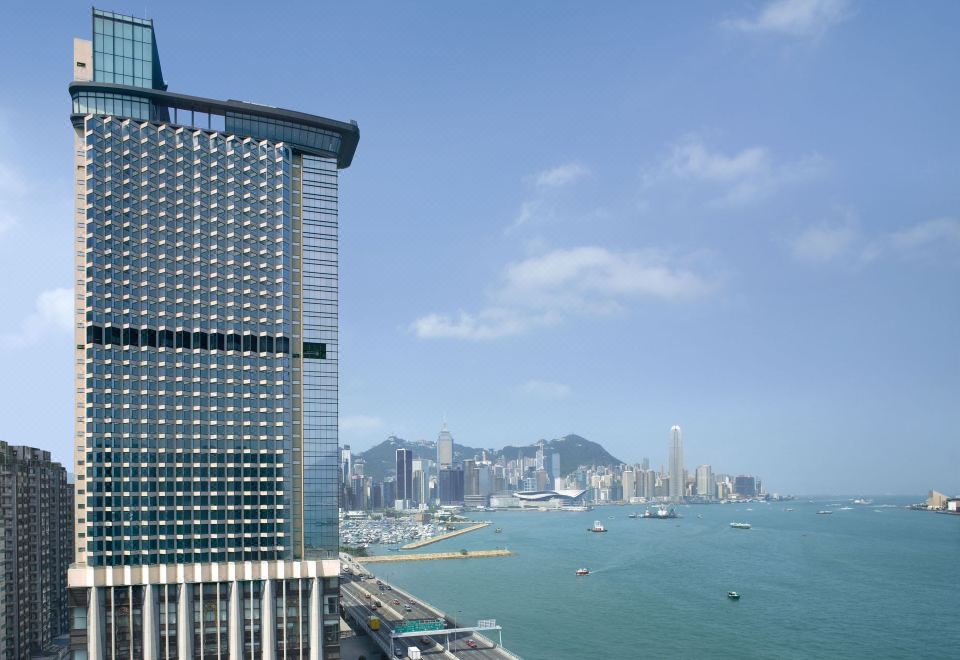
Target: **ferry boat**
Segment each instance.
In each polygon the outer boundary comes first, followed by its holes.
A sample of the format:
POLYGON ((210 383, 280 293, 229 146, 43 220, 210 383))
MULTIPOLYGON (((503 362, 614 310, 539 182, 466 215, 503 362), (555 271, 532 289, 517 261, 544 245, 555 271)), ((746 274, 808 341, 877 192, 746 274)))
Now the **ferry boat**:
POLYGON ((735 522, 731 522, 730 525, 731 528, 740 529, 751 529, 751 523, 735 522))
POLYGON ((646 519, 673 519, 679 517, 673 509, 667 509, 661 506, 655 512, 650 510, 645 511, 642 517, 646 519))
POLYGON ((853 500, 852 501, 853 504, 862 505, 869 505, 873 503, 873 500, 869 499, 862 498, 858 498, 853 500))
POLYGON ((576 575, 578 576, 582 576, 589 575, 590 571, 586 568, 581 568, 576 570, 576 575))
POLYGON ((729 591, 727 594, 727 597, 732 600, 739 600, 740 596, 737 592, 733 591, 729 591))
POLYGON ((589 527, 587 531, 600 533, 608 531, 602 524, 600 520, 595 520, 593 525, 590 529, 589 527))

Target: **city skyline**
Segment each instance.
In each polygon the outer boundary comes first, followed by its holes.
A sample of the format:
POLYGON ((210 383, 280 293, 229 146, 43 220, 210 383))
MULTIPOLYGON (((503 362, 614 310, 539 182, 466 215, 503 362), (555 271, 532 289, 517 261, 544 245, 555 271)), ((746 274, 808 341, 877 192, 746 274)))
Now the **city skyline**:
MULTIPOLYGON (((234 99, 251 75, 260 81, 254 99, 360 121, 369 148, 347 183, 341 244, 354 248, 341 267, 342 321, 340 439, 358 451, 389 435, 433 438, 442 411, 465 444, 526 443, 576 430, 627 460, 663 452, 663 429, 678 420, 692 464, 738 465, 789 492, 916 493, 960 490, 957 397, 958 258, 957 137, 947 118, 957 113, 958 47, 949 29, 960 13, 955 3, 934 2, 926 10, 824 1, 833 10, 809 15, 767 13, 784 2, 695 3, 684 7, 614 3, 601 12, 573 3, 527 3, 493 12, 479 7, 302 6, 289 28, 290 58, 260 47, 244 62, 224 61, 213 82, 198 63, 220 59, 225 41, 201 26, 222 25, 226 34, 263 19, 256 2, 192 6, 189 22, 175 6, 148 7, 161 32, 164 69, 183 93, 234 99), (342 28, 325 37, 330 59, 309 47, 312 25, 332 23, 342 28)), ((9 94, 0 107, 0 293, 9 317, 0 342, 0 367, 9 377, 0 387, 0 439, 43 446, 65 465, 72 464, 72 244, 68 237, 72 175, 61 109, 70 69, 66 48, 89 9, 63 1, 51 9, 20 5, 9 9, 0 51, 8 61, 31 60, 2 72, 9 94)), ((140 16, 143 5, 118 1, 107 8, 140 16)))

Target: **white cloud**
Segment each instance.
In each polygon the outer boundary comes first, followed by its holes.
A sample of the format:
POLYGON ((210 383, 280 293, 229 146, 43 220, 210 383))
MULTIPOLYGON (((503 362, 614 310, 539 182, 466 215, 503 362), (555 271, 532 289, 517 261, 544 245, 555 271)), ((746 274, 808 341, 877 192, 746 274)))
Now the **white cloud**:
POLYGON ((889 243, 896 249, 903 251, 915 250, 933 244, 960 244, 960 221, 953 218, 940 218, 922 222, 904 230, 895 232, 889 236, 889 243))
POLYGON ((774 0, 764 6, 756 16, 725 21, 723 26, 744 32, 782 34, 797 37, 817 37, 851 17, 853 13, 852 1, 848 0, 774 0))
POLYGON ((574 183, 590 174, 590 170, 578 162, 570 162, 538 173, 529 178, 534 184, 535 192, 533 196, 522 203, 516 215, 510 224, 504 229, 504 234, 508 236, 525 226, 553 221, 557 216, 555 203, 558 190, 574 183))
POLYGON ((536 175, 535 180, 536 186, 542 188, 555 188, 565 186, 585 177, 589 174, 589 170, 581 164, 576 162, 570 162, 542 172, 536 175))
POLYGON ((525 396, 537 399, 549 401, 565 399, 571 395, 572 391, 568 385, 551 381, 533 380, 529 380, 518 388, 519 393, 525 396))
POLYGON ((383 421, 377 417, 361 415, 340 416, 339 423, 339 430, 345 432, 371 432, 379 430, 384 427, 383 421))
POLYGON ((808 227, 791 241, 790 246, 794 256, 800 260, 812 262, 827 262, 846 256, 854 257, 857 262, 871 262, 885 257, 922 258, 931 255, 938 249, 951 249, 960 247, 960 220, 947 217, 920 222, 899 230, 865 236, 858 230, 855 217, 848 215, 847 221, 835 224, 822 224, 808 227))
POLYGON ((690 300, 704 295, 713 288, 712 284, 666 255, 655 251, 614 251, 592 245, 567 249, 559 249, 511 264, 504 269, 499 284, 490 294, 490 304, 477 313, 460 312, 456 315, 433 313, 415 320, 409 328, 420 338, 451 338, 473 340, 488 340, 523 334, 535 328, 552 325, 574 316, 608 314, 621 310, 636 299, 651 298, 672 301, 690 300))
POLYGON ((558 320, 547 315, 537 315, 524 310, 513 310, 501 308, 485 308, 475 315, 462 311, 455 315, 432 313, 415 320, 409 328, 419 337, 426 339, 446 338, 472 340, 491 340, 509 336, 524 334, 535 327, 552 324, 558 320))
POLYGON ((691 182, 701 183, 712 206, 741 206, 759 201, 770 196, 782 188, 814 178, 824 171, 826 164, 819 155, 813 154, 791 162, 777 162, 767 147, 753 146, 731 154, 712 150, 697 136, 691 135, 683 138, 672 146, 669 153, 661 163, 647 172, 644 177, 644 187, 648 190, 664 184, 684 184, 687 188, 691 182))
POLYGON ((45 291, 38 295, 35 301, 34 310, 21 322, 19 332, 3 335, 0 344, 8 348, 20 348, 31 345, 52 334, 68 334, 73 329, 74 315, 74 307, 73 290, 66 288, 59 288, 45 291))
POLYGON ((857 232, 853 226, 849 224, 835 226, 819 225, 808 228, 795 238, 792 245, 792 250, 795 257, 803 261, 820 262, 830 261, 847 252, 858 237, 857 232))

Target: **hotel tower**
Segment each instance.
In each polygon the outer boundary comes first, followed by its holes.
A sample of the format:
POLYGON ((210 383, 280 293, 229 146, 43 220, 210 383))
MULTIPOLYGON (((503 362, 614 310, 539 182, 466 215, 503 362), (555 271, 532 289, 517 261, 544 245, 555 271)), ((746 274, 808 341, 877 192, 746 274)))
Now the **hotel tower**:
MULTIPOLYGON (((91 40, 75 39, 71 121, 74 128, 76 329, 75 379, 76 555, 68 577, 73 660, 319 659, 339 658, 337 369, 338 343, 338 171, 350 165, 360 136, 357 125, 247 102, 214 100, 167 91, 152 21, 94 9, 91 40)), ((224 44, 250 44, 223 29, 224 44)))

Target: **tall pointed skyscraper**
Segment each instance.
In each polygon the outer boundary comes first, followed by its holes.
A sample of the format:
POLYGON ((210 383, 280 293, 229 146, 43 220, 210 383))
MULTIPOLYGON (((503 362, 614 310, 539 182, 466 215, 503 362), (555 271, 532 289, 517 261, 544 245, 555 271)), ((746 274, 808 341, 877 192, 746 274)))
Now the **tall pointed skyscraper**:
POLYGON ((441 430, 438 436, 437 445, 437 458, 438 468, 451 466, 453 462, 453 440, 452 435, 448 430, 446 423, 444 422, 441 430))
POLYGON ((674 425, 670 430, 669 465, 669 496, 672 501, 679 501, 684 497, 685 487, 685 480, 683 454, 682 437, 681 429, 678 425, 674 425))
MULTIPOLYGON (((69 574, 73 660, 272 659, 279 656, 313 660, 339 657, 337 370, 338 170, 350 166, 359 137, 357 125, 268 106, 170 93, 161 70, 152 21, 94 9, 92 40, 75 39, 71 121, 74 127, 76 296, 76 558, 69 574)), ((210 72, 255 56, 256 42, 224 40, 242 48, 203 70, 210 72)), ((211 26, 210 38, 227 35, 223 26, 211 26)))

